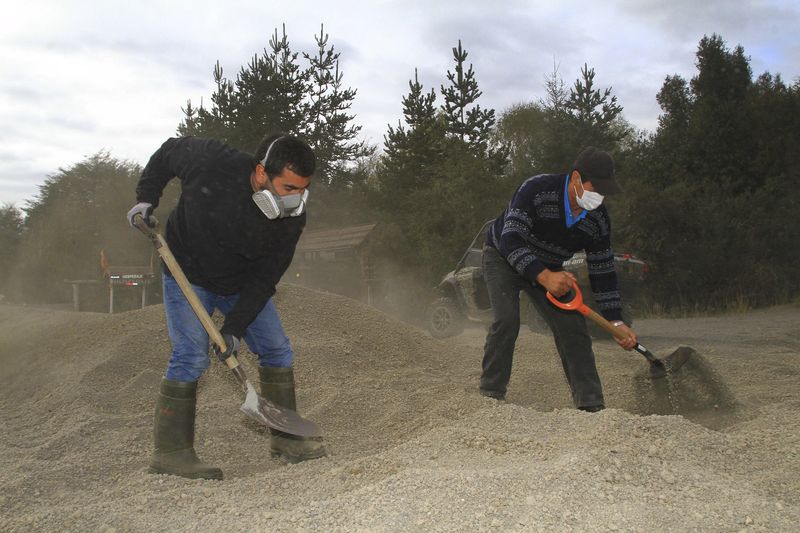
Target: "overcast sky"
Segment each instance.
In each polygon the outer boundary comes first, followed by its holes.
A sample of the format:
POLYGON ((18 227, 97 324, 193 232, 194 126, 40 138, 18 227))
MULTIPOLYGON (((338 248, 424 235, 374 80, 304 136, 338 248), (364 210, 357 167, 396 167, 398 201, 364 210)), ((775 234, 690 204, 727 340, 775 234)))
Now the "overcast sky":
POLYGON ((218 59, 230 78, 253 56, 262 51, 274 29, 284 23, 294 52, 313 51, 313 37, 322 22, 340 56, 345 84, 359 90, 353 108, 365 140, 380 146, 387 124, 396 124, 401 115, 401 101, 416 67, 425 88, 439 88, 453 65, 451 49, 461 38, 484 94, 479 103, 500 113, 512 104, 542 98, 544 80, 557 62, 561 77, 570 85, 585 62, 596 69, 598 86, 613 88, 628 120, 640 128, 655 130, 659 110, 654 98, 666 75, 693 76, 696 47, 703 35, 719 33, 731 48, 741 43, 756 75, 768 70, 790 83, 800 77, 800 3, 795 0, 733 0, 527 1, 414 0, 394 1, 320 1, 90 0, 4 1, 0 23, 0 203, 12 202, 21 207, 37 193, 45 178, 104 149, 118 158, 145 164, 151 153, 177 129, 186 100, 208 102, 213 89, 212 68, 218 59))

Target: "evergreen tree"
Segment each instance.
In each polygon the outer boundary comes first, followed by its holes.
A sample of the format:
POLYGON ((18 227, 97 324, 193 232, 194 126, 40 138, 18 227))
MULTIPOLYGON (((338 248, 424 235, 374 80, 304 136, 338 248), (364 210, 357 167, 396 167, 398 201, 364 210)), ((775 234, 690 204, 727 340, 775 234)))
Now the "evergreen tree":
POLYGON ((417 281, 431 282, 450 268, 468 240, 487 218, 495 214, 506 199, 501 173, 505 160, 505 152, 489 145, 495 110, 483 110, 477 102, 480 93, 472 67, 466 68, 464 62, 467 56, 460 44, 453 51, 457 70, 446 74, 452 85, 442 88, 444 103, 439 109, 435 108, 436 94, 432 91, 425 92, 417 76, 409 84, 409 94, 403 98, 404 123, 389 127, 385 137, 386 149, 378 169, 379 188, 376 193, 386 221, 382 230, 381 241, 383 252, 401 265, 404 272, 413 272, 417 281))
POLYGON ((415 68, 415 79, 408 81, 409 93, 402 97, 403 122, 398 121, 397 128, 390 125, 384 139, 384 151, 375 170, 378 180, 377 186, 368 193, 383 212, 384 223, 380 229, 378 248, 380 253, 402 263, 413 255, 426 235, 425 220, 433 197, 427 196, 436 182, 442 179, 441 173, 445 131, 444 121, 437 115, 435 90, 425 91, 415 68))
POLYGON ((352 185, 352 179, 347 169, 348 165, 363 157, 368 156, 373 150, 362 141, 354 141, 362 126, 352 124, 356 116, 348 113, 356 96, 357 90, 343 86, 343 74, 339 69, 339 61, 340 53, 335 50, 333 45, 328 46, 329 37, 322 25, 319 34, 314 36, 318 49, 315 56, 303 53, 309 64, 308 72, 311 82, 308 94, 309 105, 308 118, 304 135, 314 150, 317 157, 318 167, 316 174, 324 183, 337 186, 352 185))
POLYGON ((479 89, 471 63, 465 71, 465 63, 468 53, 462 47, 460 39, 457 46, 452 49, 455 66, 455 72, 447 71, 448 86, 441 85, 441 91, 444 98, 443 108, 448 128, 448 133, 466 143, 474 153, 486 152, 492 128, 495 123, 495 113, 493 109, 484 110, 476 102, 483 93, 479 89))
POLYGON ((759 185, 758 181, 739 179, 748 175, 754 141, 749 125, 751 121, 747 99, 750 91, 752 72, 741 45, 730 52, 721 37, 715 34, 701 39, 697 53, 697 75, 689 82, 693 98, 692 115, 688 134, 689 142, 689 158, 693 163, 692 172, 708 180, 735 179, 738 183, 729 183, 733 187, 743 189, 759 185))
POLYGON ((570 93, 565 83, 558 73, 559 66, 554 63, 553 69, 545 80, 545 98, 538 100, 544 114, 544 124, 545 130, 541 138, 540 151, 536 158, 540 165, 535 173, 554 172, 567 169, 574 159, 579 149, 573 133, 573 122, 568 106, 570 93))
POLYGON ((345 86, 342 73, 339 68, 340 53, 331 45, 323 27, 315 37, 317 49, 314 54, 302 53, 309 66, 303 68, 298 62, 298 53, 292 51, 284 25, 280 36, 276 29, 263 53, 252 57, 248 64, 240 69, 235 81, 225 77, 218 61, 213 72, 216 88, 211 97, 211 109, 196 107, 189 101, 184 109, 184 119, 178 127, 179 135, 195 135, 219 138, 240 149, 253 152, 265 134, 274 131, 283 131, 304 137, 313 148, 317 157, 317 177, 321 185, 346 187, 352 185, 352 174, 349 169, 357 160, 370 154, 374 148, 355 140, 362 127, 353 123, 355 116, 349 112, 356 95, 356 90, 345 86))
POLYGON ((624 109, 617 103, 617 97, 613 95, 611 88, 595 89, 594 83, 595 71, 585 63, 581 71, 581 77, 575 81, 565 106, 574 121, 576 144, 582 146, 592 145, 608 149, 621 139, 624 133, 613 127, 624 109))
POLYGON ((384 138, 383 178, 381 186, 387 198, 397 195, 402 188, 412 190, 431 180, 436 161, 442 154, 444 133, 441 121, 437 119, 437 111, 435 105, 436 95, 433 89, 426 93, 418 78, 418 73, 415 68, 415 79, 409 82, 409 93, 402 98, 403 113, 405 125, 399 122, 397 127, 388 126, 388 131, 384 138))
POLYGON ((242 67, 235 81, 226 78, 218 61, 213 72, 216 88, 211 97, 212 107, 208 111, 202 106, 193 108, 190 100, 184 110, 185 119, 178 127, 179 135, 196 135, 218 138, 242 150, 254 152, 265 133, 278 130, 296 133, 306 130, 309 119, 309 107, 307 96, 310 89, 310 71, 302 69, 297 61, 298 53, 292 51, 284 26, 280 37, 276 29, 269 41, 269 50, 265 49, 261 55, 254 55, 246 66, 242 67))
POLYGON ((619 153, 622 144, 629 142, 633 135, 633 129, 622 117, 623 110, 611 88, 599 89, 595 87, 595 70, 585 63, 581 70, 581 75, 569 89, 561 78, 556 64, 545 82, 545 98, 540 100, 539 104, 544 112, 544 123, 546 131, 541 140, 539 159, 542 165, 539 172, 553 172, 567 170, 571 166, 581 149, 591 145, 610 152, 619 153))

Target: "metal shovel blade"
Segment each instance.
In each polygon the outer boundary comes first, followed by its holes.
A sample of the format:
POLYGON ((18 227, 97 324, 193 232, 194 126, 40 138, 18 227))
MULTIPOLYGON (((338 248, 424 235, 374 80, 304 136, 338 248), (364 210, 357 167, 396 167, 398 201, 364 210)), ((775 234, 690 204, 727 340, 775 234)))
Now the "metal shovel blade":
POLYGON ((682 367, 691 357, 697 353, 693 348, 686 346, 681 346, 667 356, 658 360, 658 364, 652 364, 650 368, 650 374, 652 378, 660 378, 666 376, 667 373, 673 374, 682 367))
POLYGON ((246 415, 257 422, 269 427, 283 432, 302 437, 316 437, 321 436, 321 430, 315 423, 303 418, 295 411, 281 407, 261 397, 248 380, 246 399, 239 409, 246 415))

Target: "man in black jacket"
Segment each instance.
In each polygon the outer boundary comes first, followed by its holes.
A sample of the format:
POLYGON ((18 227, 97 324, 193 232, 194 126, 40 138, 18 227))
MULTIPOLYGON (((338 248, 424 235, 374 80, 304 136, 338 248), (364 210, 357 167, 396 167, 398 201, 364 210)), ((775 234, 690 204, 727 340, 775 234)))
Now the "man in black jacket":
MULTIPOLYGON (((148 223, 166 185, 175 175, 181 180, 181 195, 166 224, 165 237, 170 249, 208 312, 218 309, 226 316, 221 331, 230 353, 236 353, 242 338, 258 357, 262 396, 277 404, 296 410, 293 370, 293 352, 272 300, 278 282, 289 266, 306 220, 307 190, 315 168, 315 154, 305 142, 287 134, 276 134, 265 137, 253 157, 215 140, 190 137, 169 139, 155 152, 144 169, 136 190, 137 204, 127 213, 130 224, 138 213, 148 223)), ((222 479, 222 471, 199 460, 193 448, 197 382, 209 365, 208 350, 209 338, 173 277, 164 269, 163 280, 165 315, 173 349, 162 384, 155 415, 154 452, 149 471, 193 478, 222 479)), ((304 439, 272 430, 271 455, 293 463, 326 455, 322 439, 304 439)), ((229 355, 213 349, 222 360, 229 355)))
POLYGON ((602 204, 604 196, 622 192, 615 179, 613 159, 608 153, 589 147, 580 153, 569 174, 543 174, 529 178, 519 186, 505 210, 489 229, 483 255, 483 269, 494 318, 486 339, 480 385, 481 395, 503 400, 510 378, 514 348, 520 327, 519 294, 523 290, 551 328, 576 407, 586 411, 598 411, 604 408, 604 397, 584 317, 577 312, 561 311, 547 301, 546 291, 561 297, 571 289, 575 277, 561 265, 579 250, 585 250, 591 287, 601 314, 626 334, 625 340, 617 341, 627 351, 636 346, 636 334, 622 320, 622 307, 611 245, 611 221, 607 210, 602 204))

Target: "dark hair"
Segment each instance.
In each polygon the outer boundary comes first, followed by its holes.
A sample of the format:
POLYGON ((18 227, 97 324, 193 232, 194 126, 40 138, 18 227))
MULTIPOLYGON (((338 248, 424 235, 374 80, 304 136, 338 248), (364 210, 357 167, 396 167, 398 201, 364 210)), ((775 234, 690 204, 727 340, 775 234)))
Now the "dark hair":
POLYGON ((314 152, 306 142, 294 136, 284 133, 271 133, 264 137, 254 155, 256 163, 263 163, 268 177, 272 179, 283 172, 285 167, 303 177, 311 177, 315 171, 316 161, 314 152), (268 152, 268 161, 263 161, 268 152))

